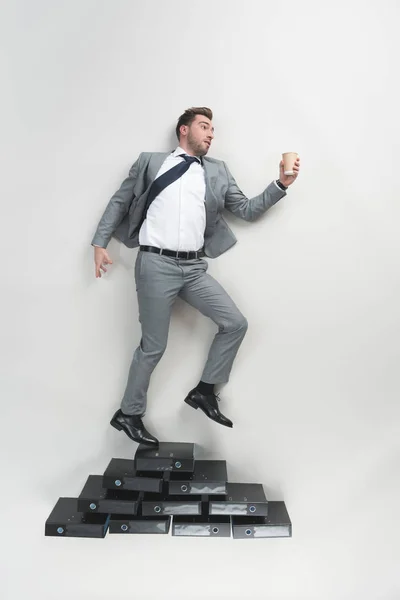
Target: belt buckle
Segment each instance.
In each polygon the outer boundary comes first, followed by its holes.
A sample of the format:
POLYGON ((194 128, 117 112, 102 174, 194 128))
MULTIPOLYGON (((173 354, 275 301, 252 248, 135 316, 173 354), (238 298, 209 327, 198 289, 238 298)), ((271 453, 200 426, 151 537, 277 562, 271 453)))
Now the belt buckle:
POLYGON ((159 250, 159 255, 162 255, 163 254, 163 250, 161 247, 159 250))

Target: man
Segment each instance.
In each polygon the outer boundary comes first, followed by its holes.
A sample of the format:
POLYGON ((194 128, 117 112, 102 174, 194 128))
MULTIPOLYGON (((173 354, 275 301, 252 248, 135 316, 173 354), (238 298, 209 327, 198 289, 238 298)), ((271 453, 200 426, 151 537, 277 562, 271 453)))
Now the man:
POLYGON ((150 376, 166 349, 172 305, 178 296, 212 319, 218 327, 200 382, 185 398, 185 402, 196 410, 200 408, 209 418, 224 426, 233 427, 232 422, 220 412, 214 386, 228 381, 233 362, 247 329, 247 321, 221 285, 207 273, 208 264, 202 256, 215 258, 235 244, 237 240, 221 215, 224 208, 243 219, 253 221, 286 195, 286 188, 293 183, 299 173, 300 159, 296 160, 293 175, 285 176, 281 160, 279 179, 270 183, 263 193, 249 200, 240 190, 224 162, 206 157, 214 137, 213 116, 209 107, 187 109, 179 119, 176 128, 179 145, 173 153, 142 153, 129 171, 129 175, 108 203, 93 239, 96 277, 107 271, 106 265, 113 264, 105 248, 113 235, 130 248, 140 246, 135 265, 135 277, 142 334, 140 344, 134 354, 121 407, 112 418, 111 425, 125 432, 133 441, 156 447, 159 441, 146 430, 142 418, 145 413, 150 376))

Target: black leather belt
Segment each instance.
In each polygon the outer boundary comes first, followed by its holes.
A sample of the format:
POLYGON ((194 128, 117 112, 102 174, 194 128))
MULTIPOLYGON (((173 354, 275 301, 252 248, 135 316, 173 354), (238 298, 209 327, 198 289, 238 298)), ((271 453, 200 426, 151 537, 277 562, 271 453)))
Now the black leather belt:
POLYGON ((190 260, 191 259, 196 259, 205 256, 204 250, 194 251, 177 251, 159 248, 151 246, 144 245, 140 245, 140 250, 142 251, 154 253, 161 255, 170 256, 168 257, 178 258, 190 260))

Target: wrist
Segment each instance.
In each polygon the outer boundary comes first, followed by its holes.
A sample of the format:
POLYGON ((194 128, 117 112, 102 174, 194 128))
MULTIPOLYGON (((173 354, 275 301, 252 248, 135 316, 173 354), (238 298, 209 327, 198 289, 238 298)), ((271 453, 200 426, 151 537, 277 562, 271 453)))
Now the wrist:
POLYGON ((288 186, 286 186, 278 179, 277 178, 276 183, 282 190, 282 191, 286 191, 288 188, 288 186))

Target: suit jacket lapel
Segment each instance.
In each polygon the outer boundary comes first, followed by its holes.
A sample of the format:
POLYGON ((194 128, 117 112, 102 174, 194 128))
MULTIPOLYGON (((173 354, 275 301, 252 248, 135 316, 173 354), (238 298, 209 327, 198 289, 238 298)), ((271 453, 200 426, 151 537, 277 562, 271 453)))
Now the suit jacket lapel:
POLYGON ((206 189, 205 205, 206 209, 206 230, 213 227, 215 224, 217 213, 217 207, 218 203, 214 191, 215 185, 217 181, 218 174, 218 170, 216 164, 204 158, 203 161, 205 175, 206 189))
POLYGON ((151 155, 148 165, 147 170, 147 186, 151 185, 155 178, 158 172, 166 158, 170 155, 170 151, 166 153, 155 153, 151 155))

